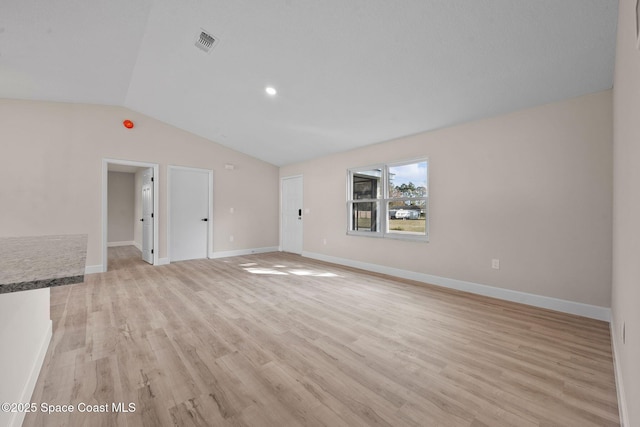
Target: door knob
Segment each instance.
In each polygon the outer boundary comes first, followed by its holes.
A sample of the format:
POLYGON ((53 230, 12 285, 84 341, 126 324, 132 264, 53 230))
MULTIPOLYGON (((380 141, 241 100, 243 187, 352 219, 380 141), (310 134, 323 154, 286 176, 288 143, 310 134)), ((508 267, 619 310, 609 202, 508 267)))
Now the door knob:
POLYGON ((208 218, 202 218, 201 221, 206 221, 204 222, 208 221, 208 218))

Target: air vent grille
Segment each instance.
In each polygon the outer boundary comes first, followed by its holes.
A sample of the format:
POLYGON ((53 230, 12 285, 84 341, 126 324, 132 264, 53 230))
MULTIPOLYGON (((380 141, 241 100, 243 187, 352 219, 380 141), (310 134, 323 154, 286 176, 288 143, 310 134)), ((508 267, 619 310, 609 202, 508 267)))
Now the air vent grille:
POLYGON ((217 42, 216 38, 210 34, 204 31, 201 31, 195 43, 195 46, 207 53, 210 52, 217 42))

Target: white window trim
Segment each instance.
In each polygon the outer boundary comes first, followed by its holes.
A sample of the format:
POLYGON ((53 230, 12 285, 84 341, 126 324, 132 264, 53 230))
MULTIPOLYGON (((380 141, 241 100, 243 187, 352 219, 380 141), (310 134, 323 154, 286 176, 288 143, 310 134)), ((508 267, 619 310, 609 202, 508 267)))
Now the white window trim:
POLYGON ((430 186, 429 174, 430 168, 429 159, 426 157, 419 158, 396 162, 388 163, 383 163, 347 169, 347 199, 346 203, 347 211, 347 234, 349 235, 412 241, 429 242, 429 221, 430 217, 429 212, 430 186), (427 195, 422 198, 409 197, 403 198, 393 198, 389 197, 388 179, 389 169, 391 167, 407 165, 422 162, 427 162, 427 174, 426 178, 427 190, 427 195), (425 200, 425 234, 413 234, 409 232, 388 232, 389 222, 388 206, 391 201, 396 201, 399 200, 425 200), (382 176, 381 175, 382 186, 380 198, 372 199, 353 199, 353 174, 359 172, 371 171, 377 169, 381 170, 382 176), (357 203, 377 203, 376 231, 363 231, 353 230, 353 225, 352 204, 357 203))

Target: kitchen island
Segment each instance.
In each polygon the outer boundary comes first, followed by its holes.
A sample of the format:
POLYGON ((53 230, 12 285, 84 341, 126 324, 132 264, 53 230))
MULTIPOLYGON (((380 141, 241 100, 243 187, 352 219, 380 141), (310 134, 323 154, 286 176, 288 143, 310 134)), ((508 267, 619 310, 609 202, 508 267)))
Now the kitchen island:
POLYGON ((57 235, 53 236, 5 237, 0 237, 0 294, 78 283, 83 282, 86 259, 87 235, 57 235))
MULTIPOLYGON (((50 287, 83 282, 86 259, 87 235, 58 235, 56 236, 0 237, 0 403, 25 403, 30 401, 40 371, 52 336, 52 324, 50 316, 50 287)), ((21 426, 25 412, 8 412, 0 411, 0 426, 21 426)))

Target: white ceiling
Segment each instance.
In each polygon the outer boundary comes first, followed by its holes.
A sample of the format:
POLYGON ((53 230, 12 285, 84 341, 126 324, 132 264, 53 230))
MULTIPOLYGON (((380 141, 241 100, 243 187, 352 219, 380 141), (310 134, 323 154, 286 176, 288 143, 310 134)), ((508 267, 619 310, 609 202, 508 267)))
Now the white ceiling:
POLYGON ((0 97, 122 105, 279 166, 398 137, 612 88, 618 0, 269 0, 0 0, 0 97), (219 43, 208 55, 193 45, 202 28, 219 37, 219 43), (268 84, 278 89, 278 96, 268 97, 263 90, 268 84))

